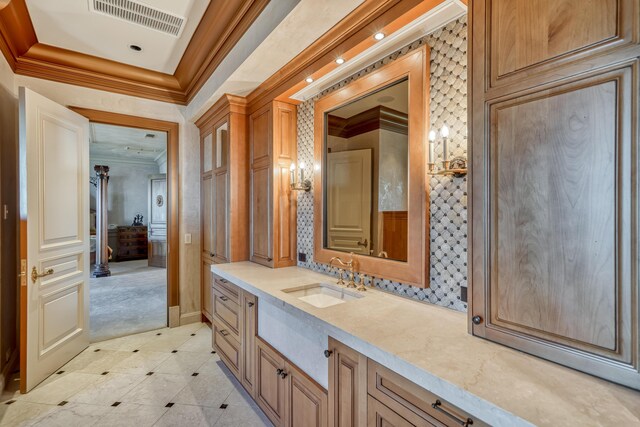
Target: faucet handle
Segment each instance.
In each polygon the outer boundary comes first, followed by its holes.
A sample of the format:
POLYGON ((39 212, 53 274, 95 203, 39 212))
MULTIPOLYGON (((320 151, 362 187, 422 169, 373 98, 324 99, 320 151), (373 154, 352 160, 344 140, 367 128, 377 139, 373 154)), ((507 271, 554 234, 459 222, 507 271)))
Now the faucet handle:
POLYGON ((342 268, 338 268, 338 279, 337 284, 343 286, 345 283, 343 279, 344 271, 342 268))
POLYGON ((365 283, 365 275, 364 273, 360 273, 358 274, 359 280, 359 282, 357 287, 356 290, 361 291, 365 291, 367 290, 364 283, 365 283))

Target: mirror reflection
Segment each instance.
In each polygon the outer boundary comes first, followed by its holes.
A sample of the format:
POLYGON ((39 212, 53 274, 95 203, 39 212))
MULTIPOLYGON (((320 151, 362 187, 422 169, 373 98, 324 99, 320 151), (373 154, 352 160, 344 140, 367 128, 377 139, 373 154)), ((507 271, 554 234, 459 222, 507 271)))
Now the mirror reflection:
POLYGON ((326 113, 325 118, 324 158, 325 176, 324 188, 325 224, 324 246, 329 249, 402 261, 407 261, 408 221, 408 184, 409 176, 408 163, 408 80, 404 79, 355 101, 326 113))

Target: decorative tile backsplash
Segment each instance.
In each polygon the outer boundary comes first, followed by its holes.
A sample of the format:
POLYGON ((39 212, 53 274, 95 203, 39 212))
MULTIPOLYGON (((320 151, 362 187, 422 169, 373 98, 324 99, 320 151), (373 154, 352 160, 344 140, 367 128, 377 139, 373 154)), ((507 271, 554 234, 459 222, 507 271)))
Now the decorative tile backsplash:
MULTIPOLYGON (((426 44, 430 46, 431 52, 430 84, 430 129, 439 129, 445 124, 450 128, 451 134, 449 146, 450 156, 466 156, 467 137, 467 21, 466 16, 386 57, 324 91, 313 99, 299 105, 297 122, 298 142, 298 163, 313 164, 314 134, 314 102, 322 96, 343 86, 417 48, 426 44)), ((374 283, 378 288, 404 296, 462 311, 467 311, 467 304, 460 299, 461 289, 467 285, 467 178, 431 177, 431 194, 430 245, 431 251, 430 288, 424 289, 388 280, 376 279, 374 283)), ((298 262, 299 266, 326 273, 334 273, 325 265, 313 262, 313 215, 313 193, 299 192, 298 197, 298 209, 297 228, 298 251, 306 254, 308 262, 298 262)))

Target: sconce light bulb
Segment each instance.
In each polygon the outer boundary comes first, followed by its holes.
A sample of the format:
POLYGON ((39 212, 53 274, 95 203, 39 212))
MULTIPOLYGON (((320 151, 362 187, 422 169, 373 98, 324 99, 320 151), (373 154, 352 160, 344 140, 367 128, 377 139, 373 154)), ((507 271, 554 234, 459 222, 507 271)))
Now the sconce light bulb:
POLYGON ((428 138, 429 136, 429 141, 434 142, 436 139, 436 132, 433 130, 432 129, 429 133, 428 138))
POLYGON ((337 58, 335 62, 339 65, 343 64, 346 61, 342 58, 337 58))
POLYGON ((381 32, 379 32, 374 35, 374 39, 379 41, 385 38, 385 34, 381 32))
POLYGON ((312 83, 314 81, 312 77, 308 77, 304 80, 308 83, 312 83))
POLYGON ((306 169, 305 168, 305 164, 304 162, 300 162, 299 167, 302 170, 306 169))
POLYGON ((444 124, 441 130, 441 135, 445 138, 447 138, 448 137, 450 132, 449 133, 449 128, 445 125, 444 124))
POLYGON ((295 163, 291 163, 290 168, 291 171, 295 171, 296 168, 295 163))

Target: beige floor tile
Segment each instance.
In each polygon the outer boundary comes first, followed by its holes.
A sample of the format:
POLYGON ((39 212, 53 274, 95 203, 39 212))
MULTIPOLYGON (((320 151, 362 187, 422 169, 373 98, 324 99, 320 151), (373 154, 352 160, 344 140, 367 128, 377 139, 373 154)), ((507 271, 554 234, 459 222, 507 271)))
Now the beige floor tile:
POLYGON ((216 427, 269 427, 273 425, 271 423, 266 417, 257 407, 252 407, 243 405, 237 406, 233 406, 229 405, 223 412, 215 426, 216 427))
POLYGON ((67 400, 74 395, 88 386, 98 383, 101 379, 100 375, 75 372, 71 372, 65 375, 56 376, 56 380, 40 385, 25 395, 20 395, 19 400, 45 404, 51 404, 56 405, 62 401, 67 400))
POLYGON ((12 426, 10 427, 25 426, 30 424, 39 417, 43 415, 54 411, 59 408, 56 406, 42 404, 23 401, 18 400, 8 405, 4 404, 4 403, 0 405, 0 426, 12 426))
POLYGON ((150 351, 171 353, 171 351, 176 350, 191 338, 190 333, 182 333, 180 334, 164 334, 160 336, 157 336, 152 340, 148 342, 144 345, 140 347, 140 351, 150 351))
POLYGON ((234 390, 234 386, 226 377, 222 376, 215 377, 206 375, 198 375, 173 398, 173 402, 177 403, 204 406, 218 408, 228 397, 234 390))
POLYGON ((125 395, 144 380, 148 378, 145 374, 126 374, 115 372, 110 372, 109 374, 102 376, 102 381, 84 389, 70 398, 69 401, 73 402, 96 405, 109 406, 117 401, 121 401, 123 396, 125 395))
POLYGON ((122 397, 122 401, 128 403, 133 403, 146 405, 165 406, 167 403, 174 402, 173 398, 195 377, 187 377, 180 375, 154 373, 135 387, 128 393, 122 397))
POLYGON ((201 374, 215 376, 225 376, 228 372, 230 376, 231 374, 226 367, 224 367, 218 355, 209 353, 212 357, 203 363, 199 368, 198 372, 201 374))
POLYGON ((74 371, 88 373, 100 374, 111 369, 115 365, 131 356, 132 353, 128 351, 120 351, 101 349, 97 351, 89 349, 77 356, 60 369, 66 371, 74 371))
POLYGON ((182 375, 191 375, 196 372, 199 372, 199 369, 204 363, 213 358, 213 355, 207 352, 202 352, 198 353, 194 352, 190 352, 178 351, 177 353, 173 353, 155 369, 155 372, 182 375))
POLYGON ((234 389, 229 396, 225 399, 224 403, 228 404, 230 406, 249 406, 256 407, 257 404, 242 387, 238 384, 234 384, 234 389))
POLYGON ((208 426, 213 427, 225 410, 218 408, 212 408, 188 405, 176 404, 170 408, 166 412, 155 425, 154 427, 164 427, 187 426, 191 427, 208 426))
POLYGON ((137 334, 119 338, 93 343, 89 349, 93 349, 97 348, 109 350, 132 351, 138 349, 149 342, 153 340, 156 336, 157 331, 144 332, 146 333, 137 334))
POLYGON ((105 413, 111 408, 92 405, 73 403, 68 403, 63 406, 58 406, 55 410, 40 416, 30 425, 40 427, 82 427, 95 425, 99 420, 103 418, 105 413))
MULTIPOLYGON (((150 406, 127 403, 123 403, 116 407, 111 407, 101 420, 93 425, 103 427, 129 427, 151 427, 165 414, 168 408, 159 406, 150 406)), ((180 423, 175 426, 188 426, 188 424, 180 423)))
POLYGON ((133 354, 133 351, 129 357, 114 365, 109 371, 133 374, 145 374, 154 370, 169 357, 171 353, 154 352, 142 350, 133 354))
POLYGON ((207 334, 197 334, 189 339, 182 345, 178 349, 179 351, 202 352, 209 352, 213 350, 212 345, 212 334, 210 330, 207 334))

